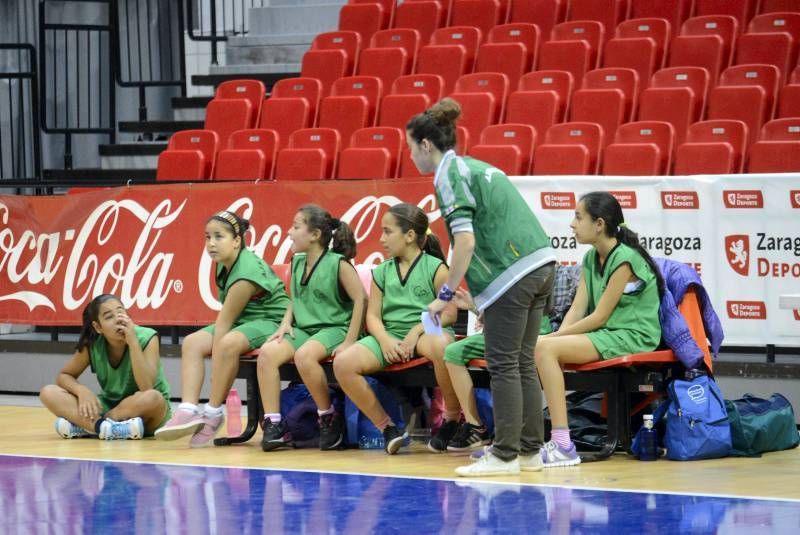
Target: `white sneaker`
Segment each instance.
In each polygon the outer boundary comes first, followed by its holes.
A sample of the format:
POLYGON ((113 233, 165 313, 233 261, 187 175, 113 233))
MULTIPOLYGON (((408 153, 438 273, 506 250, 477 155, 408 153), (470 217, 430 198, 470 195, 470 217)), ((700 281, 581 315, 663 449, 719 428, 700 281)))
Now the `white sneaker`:
POLYGON ((538 451, 537 453, 529 455, 519 455, 518 457, 521 471, 532 472, 537 472, 543 470, 543 465, 541 455, 538 451))
POLYGON ((89 437, 94 435, 81 427, 74 424, 62 417, 58 417, 55 421, 55 430, 61 437, 67 439, 89 437))
POLYGON ((465 477, 476 477, 506 475, 515 475, 520 473, 520 462, 518 457, 511 461, 506 462, 497 457, 490 451, 487 448, 481 458, 469 465, 457 467, 455 471, 457 475, 465 477))
POLYGON ((144 427, 142 418, 138 417, 119 422, 107 418, 101 423, 100 428, 99 438, 103 440, 126 440, 124 439, 138 440, 142 439, 144 435, 144 427))

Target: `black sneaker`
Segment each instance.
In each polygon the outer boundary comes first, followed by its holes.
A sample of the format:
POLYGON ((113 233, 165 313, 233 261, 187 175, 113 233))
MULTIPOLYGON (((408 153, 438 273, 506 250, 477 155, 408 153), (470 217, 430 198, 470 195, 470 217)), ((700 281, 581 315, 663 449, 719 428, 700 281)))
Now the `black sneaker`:
POLYGON ((405 439, 408 437, 408 433, 404 430, 399 430, 395 425, 390 425, 384 429, 383 434, 385 445, 384 447, 387 454, 391 455, 396 453, 404 444, 405 439))
POLYGON ((442 424, 442 425, 437 432, 431 439, 428 444, 428 449, 436 453, 441 453, 447 451, 449 443, 457 433, 461 425, 458 420, 449 420, 442 424))
POLYGON ((271 451, 283 447, 293 447, 292 438, 287 426, 285 420, 281 420, 278 424, 273 424, 269 418, 264 420, 263 430, 263 434, 261 443, 263 451, 271 451))
POLYGON ((320 450, 331 450, 339 448, 344 442, 345 427, 343 419, 339 413, 334 411, 332 413, 324 415, 319 419, 320 431, 320 441, 319 439, 320 450))
POLYGON ((486 428, 473 425, 465 422, 449 443, 447 447, 447 451, 454 452, 465 452, 482 447, 491 443, 491 434, 486 428))

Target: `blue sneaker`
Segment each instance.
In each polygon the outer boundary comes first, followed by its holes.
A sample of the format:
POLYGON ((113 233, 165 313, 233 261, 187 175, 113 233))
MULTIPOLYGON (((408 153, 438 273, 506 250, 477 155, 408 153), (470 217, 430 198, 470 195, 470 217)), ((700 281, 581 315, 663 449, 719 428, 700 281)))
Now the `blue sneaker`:
POLYGON ((581 463, 581 459, 577 452, 574 443, 570 442, 570 448, 566 449, 560 447, 556 442, 551 440, 544 445, 540 450, 541 462, 543 468, 558 467, 564 467, 577 465, 581 463))
POLYGON ((99 438, 103 440, 122 440, 126 439, 137 440, 142 439, 144 435, 144 427, 142 417, 136 417, 120 422, 118 422, 107 418, 101 423, 100 428, 99 438))
POLYGON ((61 437, 66 439, 90 437, 94 435, 88 431, 64 418, 58 417, 55 421, 55 430, 61 437))

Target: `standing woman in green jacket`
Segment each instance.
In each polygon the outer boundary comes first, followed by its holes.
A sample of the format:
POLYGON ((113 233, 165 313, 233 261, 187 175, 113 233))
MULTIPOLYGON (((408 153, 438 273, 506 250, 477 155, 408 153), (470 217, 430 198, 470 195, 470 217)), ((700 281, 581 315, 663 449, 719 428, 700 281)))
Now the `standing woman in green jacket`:
POLYGON ((479 313, 483 313, 486 339, 485 355, 491 379, 495 425, 495 441, 473 464, 456 468, 456 474, 463 476, 489 476, 541 470, 542 466, 539 452, 544 436, 541 388, 534 363, 533 355, 542 314, 551 292, 556 258, 549 239, 524 199, 504 173, 490 164, 455 154, 456 122, 461 112, 458 103, 446 97, 426 111, 411 118, 406 127, 406 137, 412 160, 422 174, 435 172, 434 185, 442 216, 445 220, 452 247, 452 259, 448 280, 428 309, 433 316, 438 315, 454 297, 455 290, 465 276, 479 313))

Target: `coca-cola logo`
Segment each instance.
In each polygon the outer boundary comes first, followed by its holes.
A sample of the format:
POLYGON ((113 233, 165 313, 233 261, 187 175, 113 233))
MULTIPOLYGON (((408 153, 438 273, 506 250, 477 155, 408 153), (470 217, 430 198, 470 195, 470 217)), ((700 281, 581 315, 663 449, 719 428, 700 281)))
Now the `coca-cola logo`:
POLYGON ((557 209, 574 210, 576 206, 575 196, 574 192, 541 192, 540 194, 541 204, 543 209, 557 209))
POLYGON ((763 195, 761 190, 723 190, 723 200, 726 208, 763 208, 764 204, 763 199, 763 195))
POLYGON ((749 236, 744 234, 738 234, 736 235, 730 235, 725 237, 725 254, 729 265, 735 272, 743 276, 749 275, 749 259, 750 253, 749 236))
POLYGON ((792 190, 789 194, 792 208, 800 208, 800 190, 792 190))
POLYGON ((766 306, 764 302, 760 301, 726 301, 726 305, 728 317, 732 319, 746 319, 763 320, 767 318, 766 306))
POLYGON ((697 191, 661 191, 661 203, 663 209, 699 209, 700 205, 697 191))
POLYGON ((635 191, 609 191, 617 200, 620 205, 622 209, 633 209, 637 208, 637 197, 635 191))
MULTIPOLYGON (((102 203, 88 215, 78 230, 68 229, 63 232, 37 234, 27 229, 17 237, 11 228, 4 228, 0 234, 0 269, 13 285, 32 286, 51 283, 61 267, 65 270, 62 297, 63 307, 74 311, 99 293, 112 293, 118 296, 125 307, 158 308, 173 289, 180 292, 181 282, 167 278, 174 254, 155 251, 164 228, 171 224, 181 213, 186 201, 174 208, 171 200, 163 200, 152 211, 133 200, 110 200, 102 203), (138 235, 125 234, 122 238, 117 230, 120 220, 130 215, 141 224, 138 235), (101 260, 98 254, 89 250, 108 250, 112 243, 133 244, 128 255, 118 251, 101 260), (73 242, 68 256, 59 253, 64 242, 73 242)), ((26 304, 31 311, 40 306, 56 311, 55 305, 45 294, 31 289, 27 289, 0 296, 0 300, 15 300, 26 304)), ((7 206, 0 203, 2 223, 7 226, 11 213, 7 206)))

